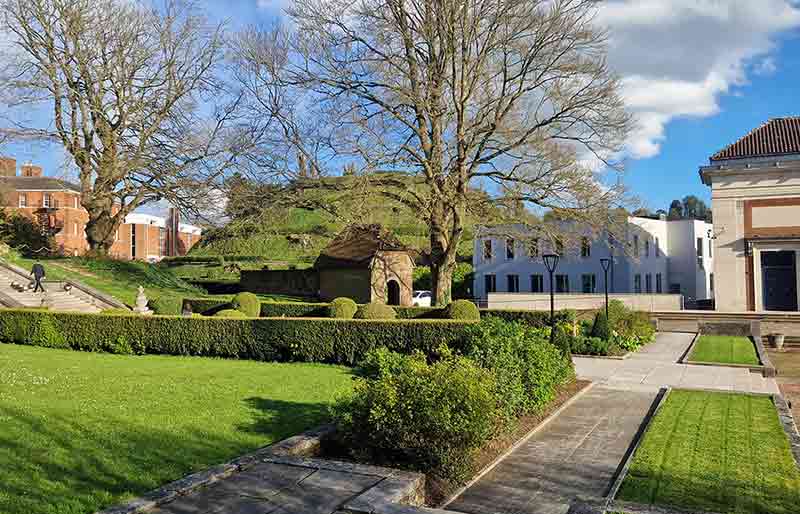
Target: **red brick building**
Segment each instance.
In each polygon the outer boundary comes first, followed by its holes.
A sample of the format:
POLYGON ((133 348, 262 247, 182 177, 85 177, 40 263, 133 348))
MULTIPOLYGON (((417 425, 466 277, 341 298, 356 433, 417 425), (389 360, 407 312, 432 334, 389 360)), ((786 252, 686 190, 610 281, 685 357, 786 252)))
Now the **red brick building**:
MULTIPOLYGON (((29 164, 21 165, 19 175, 15 159, 0 157, 0 185, 4 199, 4 207, 13 209, 58 231, 54 240, 65 255, 80 255, 89 250, 85 235, 85 227, 88 220, 88 213, 80 204, 80 187, 67 181, 45 176, 41 167, 29 164)), ((122 259, 157 260, 164 256, 185 254, 200 238, 202 232, 200 227, 179 223, 177 212, 173 209, 169 218, 137 213, 129 214, 117 232, 115 241, 110 252, 112 256, 122 259)))

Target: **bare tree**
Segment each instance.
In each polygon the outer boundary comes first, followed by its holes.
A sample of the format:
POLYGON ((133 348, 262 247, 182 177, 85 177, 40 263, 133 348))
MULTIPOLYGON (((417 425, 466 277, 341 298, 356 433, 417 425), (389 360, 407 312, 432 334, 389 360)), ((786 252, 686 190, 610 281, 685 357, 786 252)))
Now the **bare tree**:
MULTIPOLYGON (((242 62, 250 65, 249 74, 265 61, 277 62, 263 78, 276 91, 303 91, 296 99, 265 110, 271 115, 281 106, 313 106, 316 112, 330 113, 315 122, 328 123, 326 147, 335 158, 358 162, 359 169, 371 175, 379 192, 414 209, 428 223, 433 290, 436 304, 448 304, 458 244, 463 236, 465 215, 472 206, 471 190, 481 186, 486 192, 485 201, 501 204, 545 208, 586 224, 608 223, 609 207, 622 192, 618 180, 600 176, 595 169, 607 167, 623 142, 631 123, 620 98, 618 80, 607 68, 605 34, 593 24, 596 0, 294 0, 287 10, 293 30, 270 27, 261 30, 256 51, 239 53, 242 62), (414 181, 400 180, 380 171, 392 171, 414 176, 414 181)), ((305 144, 302 136, 295 141, 290 144, 305 144)))
POLYGON ((230 127, 234 115, 235 99, 228 103, 216 72, 224 51, 222 26, 210 26, 191 5, 177 0, 166 0, 158 5, 127 0, 0 0, 4 29, 11 37, 11 49, 2 76, 3 101, 12 109, 29 109, 44 106, 49 125, 13 127, 4 133, 45 134, 66 148, 78 171, 82 204, 90 216, 85 230, 91 251, 105 255, 114 241, 115 232, 128 213, 145 204, 165 200, 187 208, 229 164, 231 152, 240 142, 230 127))

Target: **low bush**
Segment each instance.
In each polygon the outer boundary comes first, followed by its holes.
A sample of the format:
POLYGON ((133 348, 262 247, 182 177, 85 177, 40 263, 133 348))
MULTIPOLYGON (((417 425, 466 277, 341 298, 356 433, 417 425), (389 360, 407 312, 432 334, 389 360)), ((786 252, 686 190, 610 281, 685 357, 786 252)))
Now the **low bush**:
POLYGON ((215 313, 213 317, 222 318, 248 318, 247 314, 239 310, 233 309, 224 309, 215 313))
POLYGON ((475 323, 446 320, 396 320, 388 321, 348 320, 324 318, 251 318, 148 316, 90 314, 18 309, 3 309, 0 318, 0 342, 60 347, 86 351, 110 351, 121 336, 135 353, 207 356, 261 360, 321 362, 355 365, 369 350, 383 346, 402 353, 410 353, 416 350, 435 357, 438 346, 445 344, 457 349, 462 347, 469 327, 475 323))
POLYGON ((612 330, 610 326, 609 320, 606 316, 605 311, 599 311, 596 315, 594 321, 591 332, 591 337, 603 339, 609 339, 612 334, 612 330))
POLYGON ((248 317, 259 317, 261 313, 261 303, 258 297, 253 293, 247 292, 243 292, 235 295, 230 304, 231 308, 242 312, 248 317))
POLYGON ((354 316, 355 319, 376 320, 390 320, 396 318, 396 311, 390 306, 385 304, 373 303, 369 303, 363 305, 358 308, 354 316))
POLYGON ((162 315, 178 315, 182 314, 183 300, 181 297, 173 296, 161 296, 150 299, 148 302, 148 306, 155 314, 162 315))
POLYGON ((560 386, 574 379, 574 371, 571 359, 549 341, 549 331, 533 328, 518 322, 506 322, 496 318, 489 318, 470 328, 469 337, 465 343, 464 354, 495 374, 498 385, 498 402, 507 421, 511 421, 522 414, 538 412, 554 398, 557 390, 560 386))
POLYGON ((473 454, 496 433, 498 425, 498 410, 496 400, 496 384, 490 371, 482 368, 469 358, 451 356, 429 364, 423 354, 417 353, 409 356, 392 357, 391 365, 378 370, 372 379, 358 379, 351 394, 338 399, 331 410, 338 429, 337 435, 357 459, 387 465, 414 469, 454 480, 465 480, 472 471, 473 454))
POLYGON ((480 320, 480 312, 475 304, 467 300, 455 300, 448 305, 445 309, 445 314, 448 319, 469 320, 480 320))
POLYGON ((341 297, 331 301, 329 309, 331 318, 352 319, 358 309, 356 302, 349 298, 341 297))

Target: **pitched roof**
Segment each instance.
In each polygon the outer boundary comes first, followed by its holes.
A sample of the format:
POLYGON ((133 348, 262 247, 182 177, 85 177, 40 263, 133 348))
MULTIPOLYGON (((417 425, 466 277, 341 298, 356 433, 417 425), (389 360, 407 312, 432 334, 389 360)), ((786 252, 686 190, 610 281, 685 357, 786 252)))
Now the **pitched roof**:
POLYGON ((370 225, 354 225, 347 228, 335 237, 321 253, 315 262, 314 267, 318 269, 328 268, 365 268, 369 267, 372 257, 380 251, 409 251, 392 232, 378 224, 370 225))
POLYGON ((50 177, 45 177, 15 176, 11 177, 5 176, 0 176, 0 184, 8 185, 11 189, 18 190, 47 191, 60 191, 67 190, 80 193, 80 186, 63 180, 50 177))
POLYGON ((777 156, 791 154, 800 154, 800 117, 786 117, 771 119, 732 144, 719 151, 710 158, 711 161, 757 157, 777 156))

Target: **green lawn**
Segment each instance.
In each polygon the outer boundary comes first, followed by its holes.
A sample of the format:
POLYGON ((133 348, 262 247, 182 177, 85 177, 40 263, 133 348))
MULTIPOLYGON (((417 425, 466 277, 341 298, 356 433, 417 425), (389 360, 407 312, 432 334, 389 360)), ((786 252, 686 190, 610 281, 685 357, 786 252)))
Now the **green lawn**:
POLYGON ((327 418, 327 405, 336 393, 351 386, 348 368, 315 364, 283 364, 187 357, 147 356, 120 356, 0 344, 0 511, 4 514, 86 514, 150 490, 167 482, 318 425, 327 418))
POLYGON ((665 505, 723 513, 750 514, 796 514, 800 505, 800 474, 791 455, 789 443, 770 398, 762 396, 673 390, 650 425, 640 446, 636 452, 628 474, 618 495, 618 499, 649 504, 665 505))
POLYGON ((689 361, 725 364, 759 365, 759 361, 752 341, 747 337, 729 336, 702 335, 697 342, 689 358, 689 361))

